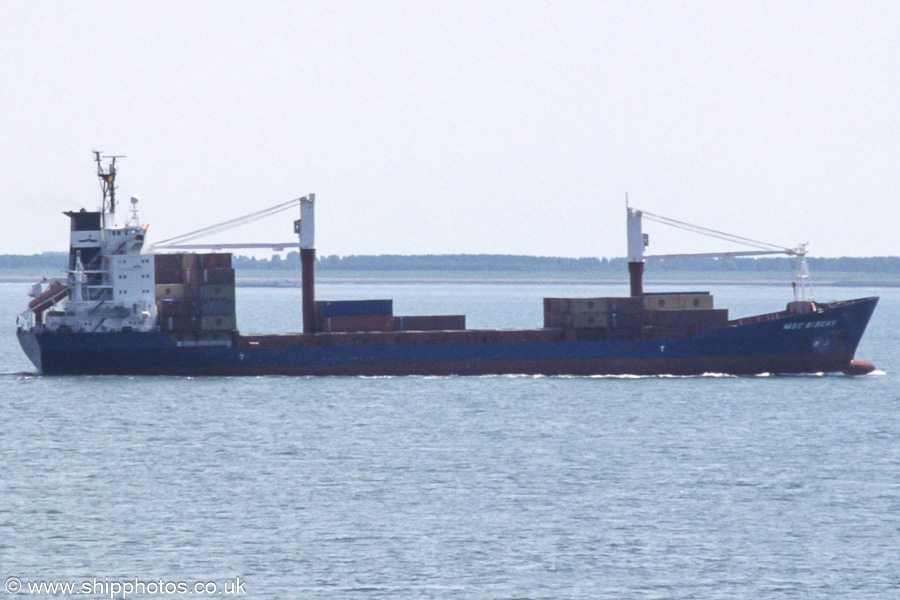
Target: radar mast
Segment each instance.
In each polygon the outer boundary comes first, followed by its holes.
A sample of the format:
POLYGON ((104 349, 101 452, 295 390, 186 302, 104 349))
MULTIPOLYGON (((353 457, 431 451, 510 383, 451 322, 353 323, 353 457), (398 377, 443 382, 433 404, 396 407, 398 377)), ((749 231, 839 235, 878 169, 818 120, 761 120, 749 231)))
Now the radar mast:
POLYGON ((102 225, 105 229, 107 225, 106 219, 107 215, 114 216, 116 208, 116 202, 115 195, 116 159, 126 157, 122 155, 106 156, 101 156, 102 151, 94 151, 97 167, 97 173, 100 180, 101 188, 103 196, 103 202, 101 211, 102 225), (101 159, 110 159, 105 169, 101 159))

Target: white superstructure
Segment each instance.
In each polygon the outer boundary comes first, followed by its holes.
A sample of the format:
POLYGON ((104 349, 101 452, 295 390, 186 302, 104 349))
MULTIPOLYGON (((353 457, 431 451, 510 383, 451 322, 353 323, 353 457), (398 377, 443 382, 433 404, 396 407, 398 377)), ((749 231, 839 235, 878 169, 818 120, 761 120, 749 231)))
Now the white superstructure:
POLYGON ((49 331, 104 332, 127 331, 148 331, 156 328, 155 280, 153 255, 143 253, 147 227, 138 223, 136 198, 132 198, 132 214, 129 224, 122 227, 115 227, 115 157, 111 157, 108 167, 103 169, 100 153, 95 151, 104 202, 100 212, 91 212, 84 210, 64 213, 71 218, 69 261, 65 280, 46 280, 32 287, 31 296, 35 298, 20 317, 19 326, 26 329, 39 329, 49 331))

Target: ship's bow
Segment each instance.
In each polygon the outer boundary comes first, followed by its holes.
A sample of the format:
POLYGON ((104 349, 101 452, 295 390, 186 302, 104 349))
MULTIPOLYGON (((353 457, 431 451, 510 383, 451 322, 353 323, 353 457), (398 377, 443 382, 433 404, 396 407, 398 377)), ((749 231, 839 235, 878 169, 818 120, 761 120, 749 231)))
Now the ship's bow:
POLYGON ((870 361, 854 358, 859 343, 866 329, 879 300, 878 296, 830 304, 828 308, 842 317, 847 324, 846 329, 847 334, 845 346, 849 356, 846 364, 842 370, 849 375, 862 375, 867 374, 875 370, 875 366, 870 361))

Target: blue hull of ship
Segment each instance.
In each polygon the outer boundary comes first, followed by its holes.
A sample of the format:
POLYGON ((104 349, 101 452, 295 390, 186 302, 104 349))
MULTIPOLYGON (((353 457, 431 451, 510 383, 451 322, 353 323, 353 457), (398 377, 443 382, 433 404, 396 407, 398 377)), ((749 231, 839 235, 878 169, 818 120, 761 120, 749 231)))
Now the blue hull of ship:
POLYGON ((50 374, 216 375, 290 374, 297 375, 430 375, 541 374, 545 375, 660 374, 690 375, 714 372, 735 374, 825 372, 846 371, 877 302, 875 297, 843 303, 814 313, 780 317, 700 332, 686 338, 589 341, 476 341, 443 341, 424 343, 381 342, 338 345, 299 345, 284 347, 178 347, 162 332, 72 333, 50 333, 18 332, 21 345, 41 373, 50 374))

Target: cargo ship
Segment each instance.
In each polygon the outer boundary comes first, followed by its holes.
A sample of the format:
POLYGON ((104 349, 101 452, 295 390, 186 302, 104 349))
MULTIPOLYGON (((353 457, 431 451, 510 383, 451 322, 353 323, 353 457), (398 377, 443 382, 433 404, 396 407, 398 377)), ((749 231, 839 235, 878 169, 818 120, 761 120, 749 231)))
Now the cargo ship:
MULTIPOLYGON (((51 375, 253 375, 276 374, 310 376, 471 375, 658 375, 830 373, 865 374, 875 369, 871 363, 853 357, 879 298, 873 297, 825 303, 813 300, 805 265, 806 248, 769 247, 725 256, 784 253, 798 258, 793 300, 781 311, 731 320, 709 292, 653 293, 643 291, 644 261, 667 256, 645 256, 648 239, 642 231, 642 219, 671 220, 626 206, 630 295, 620 297, 544 298, 544 322, 532 329, 467 329, 464 315, 394 315, 392 300, 322 301, 315 298, 314 194, 272 208, 299 207, 300 218, 293 223, 299 241, 267 247, 299 247, 301 263, 303 332, 288 334, 246 334, 237 329, 234 271, 230 252, 185 252, 209 247, 175 243, 145 246, 147 227, 139 221, 136 198, 131 198, 131 215, 123 226, 116 225, 116 158, 94 153, 104 199, 99 211, 70 211, 70 240, 66 279, 46 279, 33 286, 28 307, 17 319, 17 336, 26 355, 41 373, 51 375)), ((214 226, 194 233, 221 231, 224 227, 214 226)))

